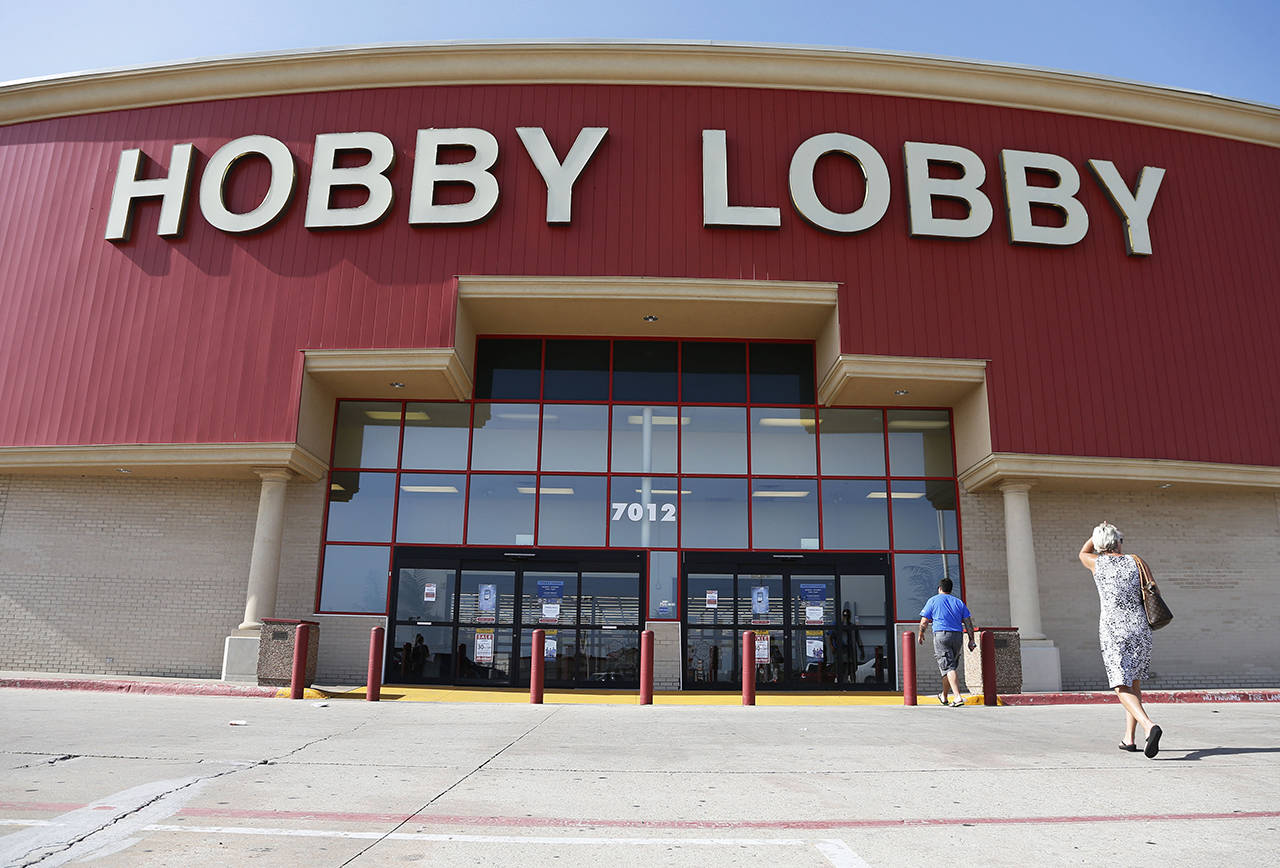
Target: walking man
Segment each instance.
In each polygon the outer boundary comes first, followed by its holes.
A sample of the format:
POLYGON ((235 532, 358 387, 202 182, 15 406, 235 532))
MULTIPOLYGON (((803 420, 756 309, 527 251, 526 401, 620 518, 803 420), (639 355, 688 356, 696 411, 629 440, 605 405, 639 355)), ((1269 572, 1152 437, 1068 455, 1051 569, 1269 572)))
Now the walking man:
POLYGON ((940 704, 956 707, 965 704, 959 688, 957 671, 962 639, 962 630, 968 634, 968 649, 974 650, 976 645, 970 611, 961 599, 950 595, 954 584, 950 578, 944 578, 939 582, 938 593, 926 602, 920 614, 919 644, 924 644, 924 631, 932 621, 934 649, 942 680, 942 691, 938 696, 940 704), (952 701, 947 700, 949 695, 955 696, 952 701))

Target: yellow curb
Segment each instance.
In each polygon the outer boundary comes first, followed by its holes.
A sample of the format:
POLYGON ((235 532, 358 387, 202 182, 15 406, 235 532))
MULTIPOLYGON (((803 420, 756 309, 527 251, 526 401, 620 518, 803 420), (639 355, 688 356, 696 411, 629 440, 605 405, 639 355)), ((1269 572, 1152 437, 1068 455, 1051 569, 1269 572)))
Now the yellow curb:
MULTIPOLYGON (((505 689, 454 687, 432 687, 409 685, 387 685, 382 688, 380 696, 381 701, 438 702, 451 703, 474 702, 527 704, 529 700, 528 690, 519 688, 505 689)), ((902 693, 816 693, 758 693, 756 701, 759 706, 901 706, 902 693)), ((637 691, 577 690, 545 690, 543 704, 612 704, 635 705, 639 703, 637 691)), ((668 691, 654 693, 654 705, 714 706, 741 706, 741 694, 736 692, 668 691)), ((327 698, 365 700, 366 688, 362 686, 344 691, 326 691, 327 698)))
MULTIPOLYGON (((323 699, 330 698, 326 692, 311 688, 304 688, 303 693, 303 699, 323 699)), ((279 688, 275 694, 275 698, 289 699, 291 695, 291 688, 279 688)))

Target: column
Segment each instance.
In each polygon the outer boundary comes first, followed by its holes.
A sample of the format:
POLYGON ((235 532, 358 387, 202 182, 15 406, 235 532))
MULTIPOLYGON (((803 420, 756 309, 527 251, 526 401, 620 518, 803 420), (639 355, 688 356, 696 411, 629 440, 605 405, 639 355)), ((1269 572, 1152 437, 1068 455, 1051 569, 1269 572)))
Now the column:
POLYGON ((295 474, 284 468, 254 468, 254 472, 262 479, 243 620, 236 633, 225 638, 222 681, 256 683, 259 651, 259 633, 263 618, 274 617, 282 541, 287 483, 295 474))
POLYGON ((279 468, 253 468, 255 472, 262 480, 243 620, 238 629, 257 631, 261 626, 261 618, 274 616, 280 563, 287 484, 294 474, 290 470, 279 468))
POLYGON ((1004 497, 1007 570, 1011 624, 1019 628, 1023 673, 1023 690, 1030 692, 1056 691, 1061 689, 1061 668, 1058 650, 1043 632, 1037 569, 1029 499, 1030 481, 1011 481, 999 485, 1004 497))

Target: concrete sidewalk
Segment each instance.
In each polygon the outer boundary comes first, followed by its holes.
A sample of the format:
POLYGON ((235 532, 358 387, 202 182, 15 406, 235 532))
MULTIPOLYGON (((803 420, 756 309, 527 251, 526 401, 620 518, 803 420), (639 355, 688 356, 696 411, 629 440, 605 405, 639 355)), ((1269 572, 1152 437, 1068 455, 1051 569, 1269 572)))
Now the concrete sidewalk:
MULTIPOLYGON (((288 698, 290 689, 224 682, 220 680, 25 672, 0 672, 0 688, 15 688, 145 694, 288 698)), ((384 685, 381 692, 382 701, 528 703, 528 688, 439 687, 416 685, 384 685)), ((902 706, 901 692, 779 692, 757 691, 757 706, 902 706)), ((1144 691, 1143 700, 1149 703, 1185 703, 1280 702, 1280 688, 1271 689, 1144 691)), ((1109 690, 1047 693, 1001 694, 997 704, 1010 706, 1043 705, 1109 704, 1117 701, 1109 690)), ((637 704, 637 690, 546 689, 544 695, 545 704, 637 704)), ((738 692, 698 691, 654 692, 654 705, 740 705, 742 700, 738 692)), ((319 685, 306 689, 304 699, 365 699, 365 686, 319 685)), ((938 704, 932 693, 921 693, 917 702, 923 706, 938 704)), ((967 705, 982 705, 982 695, 967 696, 967 705)))
POLYGON ((1271 864, 1280 841, 1280 703, 1166 704, 1152 712, 1166 733, 1156 758, 1115 750, 1124 717, 1115 706, 907 708, 639 706, 466 703, 266 702, 249 699, 10 689, 0 696, 0 864, 57 865, 84 861, 104 868, 254 864, 319 868, 417 863, 433 865, 712 866, 1089 865, 1271 864))

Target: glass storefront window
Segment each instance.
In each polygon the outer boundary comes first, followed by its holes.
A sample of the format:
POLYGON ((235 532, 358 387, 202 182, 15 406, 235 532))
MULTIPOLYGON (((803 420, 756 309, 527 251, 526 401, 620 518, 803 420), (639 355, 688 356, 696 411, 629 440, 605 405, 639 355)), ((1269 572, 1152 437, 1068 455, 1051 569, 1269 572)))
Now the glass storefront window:
POLYGON ((747 480, 743 478, 698 478, 684 477, 680 489, 689 493, 681 495, 680 509, 681 523, 681 545, 686 548, 708 548, 745 549, 747 545, 747 480))
POLYGON ((534 542, 534 518, 536 501, 535 476, 522 474, 472 474, 470 481, 467 526, 467 543, 474 545, 507 545, 532 546, 534 542))
MULTIPOLYGON (((438 622, 449 622, 453 620, 453 591, 455 576, 454 570, 402 568, 398 572, 397 585, 398 618, 402 620, 412 620, 438 622)), ((438 650, 448 651, 447 647, 438 650)))
POLYGON ((624 548, 675 547, 677 543, 680 492, 676 477, 646 477, 616 476, 611 478, 609 510, 610 546, 624 548))
POLYGON ((403 451, 401 466, 406 469, 466 471, 467 459, 471 407, 470 403, 410 403, 406 405, 403 451))
POLYGON ((322 570, 320 611, 385 614, 386 610, 387 580, 390 550, 387 546, 331 545, 326 545, 322 570))
POLYGON ((732 574, 711 574, 691 573, 687 578, 685 610, 687 624, 716 625, 733 625, 735 621, 734 578, 732 574))
POLYGON ((737 647, 740 641, 738 634, 732 629, 699 629, 691 628, 688 632, 685 668, 692 686, 702 684, 731 683, 738 681, 737 647))
POLYGON ((683 415, 678 408, 672 407, 637 405, 616 405, 613 409, 612 434, 612 468, 613 472, 675 473, 677 469, 677 443, 679 426, 688 424, 688 417, 683 415))
POLYGON ((749 395, 751 403, 762 404, 815 404, 814 367, 814 352, 812 344, 756 343, 749 344, 749 395))
POLYGON ((885 476, 884 423, 882 410, 823 408, 820 412, 820 438, 821 468, 824 476, 885 476))
POLYGON ((677 606, 680 570, 678 553, 674 551, 654 551, 649 553, 648 588, 648 608, 647 617, 651 619, 674 619, 679 615, 677 606))
POLYGON ((681 472, 700 474, 745 474, 747 470, 747 413, 744 407, 687 406, 682 409, 681 430, 681 472))
POLYGON ((818 531, 818 499, 817 482, 813 479, 753 479, 752 484, 752 547, 756 549, 815 549, 819 548, 818 531))
POLYGON ((511 628, 459 627, 457 632, 459 644, 455 652, 456 680, 463 683, 475 683, 496 682, 505 685, 510 679, 513 662, 512 635, 511 628))
POLYGON ((746 344, 733 342, 683 342, 681 349, 682 354, 681 373, 681 401, 687 403, 743 404, 747 401, 746 344))
POLYGON ((622 630, 612 631, 583 629, 578 632, 584 668, 582 676, 586 681, 605 686, 614 685, 621 686, 635 683, 639 676, 639 634, 637 630, 622 630))
POLYGON ((638 626, 640 618, 639 600, 637 595, 638 587, 634 573, 628 574, 601 572, 583 572, 581 579, 581 623, 586 624, 598 624, 624 626, 638 626))
POLYGON ((751 471, 753 475, 811 476, 816 474, 816 421, 813 409, 791 408, 754 408, 750 410, 751 426, 751 471))
POLYGON ((824 538, 823 545, 828 549, 886 550, 889 546, 888 515, 886 485, 883 480, 846 480, 824 479, 822 483, 822 514, 824 538))
POLYGON ((783 596, 783 577, 779 575, 753 575, 743 574, 738 577, 737 602, 737 616, 740 624, 767 626, 767 625, 783 625, 783 614, 786 601, 783 596))
POLYGON ((395 493, 395 472, 382 472, 335 471, 331 474, 326 535, 329 540, 348 542, 390 542, 395 493))
POLYGON ((959 554, 896 554, 894 558, 896 609, 896 620, 918 621, 924 603, 937 592, 938 584, 942 578, 951 578, 956 587, 960 588, 960 571, 959 554))
POLYGON ((459 607, 458 620, 462 623, 489 624, 510 624, 514 622, 515 606, 515 572, 507 570, 473 570, 465 569, 460 571, 459 586, 459 607))
POLYGON ((615 341, 613 347, 613 367, 612 400, 626 402, 664 402, 673 403, 678 400, 677 361, 677 343, 673 341, 615 341))
POLYGON ((395 643, 391 651, 389 671, 397 674, 400 681, 406 683, 449 680, 453 678, 455 650, 452 645, 453 628, 421 625, 398 625, 395 629, 395 643))
MULTIPOLYGON (((540 408, 538 404, 512 404, 476 403, 474 413, 471 464, 473 470, 533 470, 537 467, 540 408)), ((554 408, 548 407, 548 413, 554 414, 554 408)))
POLYGON ((954 475, 950 415, 947 410, 888 410, 887 415, 891 476, 926 476, 949 477, 954 475))
POLYGON ((481 399, 516 400, 538 400, 541 394, 542 341, 538 339, 486 339, 478 342, 476 362, 475 397, 481 399))
POLYGON ((545 406, 542 421, 542 471, 555 471, 603 472, 607 469, 608 429, 608 405, 586 405, 558 404, 545 406))
POLYGON ((569 547, 601 547, 605 545, 606 506, 606 478, 602 476, 558 476, 542 475, 538 494, 538 545, 569 547))
POLYGON ((559 682, 570 682, 581 678, 582 658, 578 645, 578 630, 570 628, 525 627, 521 632, 520 669, 519 683, 526 686, 529 682, 530 665, 532 650, 532 634, 534 629, 544 629, 544 682, 548 684, 559 682))
POLYGON ((335 430, 333 467, 358 468, 396 468, 400 440, 401 405, 397 402, 340 402, 335 430))
POLYGON ((921 481, 893 480, 892 485, 892 508, 894 539, 894 548, 901 550, 951 550, 959 547, 956 513, 956 498, 955 483, 949 480, 921 481))
POLYGON ((547 340, 546 345, 546 356, 543 389, 543 399, 549 401, 609 401, 610 361, 610 345, 608 341, 592 340, 547 340))
POLYGON ((403 473, 400 478, 399 503, 396 526, 396 541, 402 543, 460 544, 463 540, 463 519, 465 503, 466 477, 460 474, 421 474, 403 473))
POLYGON ((523 591, 521 605, 521 619, 524 624, 571 626, 578 624, 578 574, 571 572, 544 572, 526 571, 523 576, 523 591))

